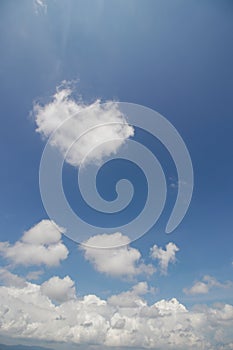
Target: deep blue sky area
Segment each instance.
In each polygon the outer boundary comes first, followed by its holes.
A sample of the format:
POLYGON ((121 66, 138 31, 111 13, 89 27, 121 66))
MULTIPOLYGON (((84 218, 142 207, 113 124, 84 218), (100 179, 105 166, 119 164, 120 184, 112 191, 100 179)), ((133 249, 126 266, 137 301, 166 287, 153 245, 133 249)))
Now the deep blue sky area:
MULTIPOLYGON (((178 228, 170 235, 166 235, 164 229, 171 205, 174 201, 175 193, 170 189, 167 208, 157 225, 132 245, 142 252, 145 261, 149 260, 148 253, 153 244, 164 246, 169 241, 175 242, 180 248, 176 265, 172 266, 168 277, 158 275, 150 281, 152 286, 160 285, 158 298, 175 296, 191 304, 193 298, 182 295, 182 289, 206 274, 214 275, 218 280, 232 279, 233 243, 232 229, 233 189, 232 183, 233 85, 233 2, 229 0, 130 0, 90 1, 60 0, 48 2, 47 14, 35 13, 32 1, 2 0, 0 4, 0 113, 1 117, 0 142, 1 171, 0 176, 1 199, 0 204, 1 240, 13 242, 21 237, 23 232, 47 216, 40 197, 38 178, 39 162, 45 143, 35 131, 35 122, 30 114, 34 101, 48 102, 56 87, 64 80, 77 80, 75 93, 88 103, 100 98, 104 101, 111 99, 140 104, 156 110, 168 119, 179 132, 188 147, 193 163, 195 181, 192 201, 188 213, 178 228)), ((131 282, 119 281, 101 274, 95 274, 92 267, 84 261, 75 244, 64 238, 71 251, 69 259, 62 264, 62 275, 69 273, 73 279, 78 281, 80 295, 92 291, 103 297, 108 289, 115 293, 130 286, 131 282), (76 266, 86 266, 79 270, 76 266)), ((143 181, 143 175, 127 168, 125 172, 129 176, 138 175, 135 186, 143 181)), ((225 290, 223 295, 214 295, 209 298, 232 301, 232 296, 225 290)), ((141 204, 139 187, 137 201, 131 208, 137 211, 141 204)), ((71 185, 67 185, 67 193, 72 196, 71 202, 76 200, 71 185)), ((45 273, 44 279, 59 270, 55 269, 45 273)), ((71 179, 75 176, 67 165, 67 174, 71 179)), ((171 171, 172 177, 177 175, 171 162, 171 171)), ((164 153, 165 163, 170 161, 168 155, 164 153)), ((107 168, 101 170, 103 175, 111 170, 107 168)), ((104 191, 103 184, 100 179, 100 192, 104 191)), ((163 149, 159 153, 163 164, 163 149)), ((147 140, 146 135, 138 135, 143 139, 147 140)))

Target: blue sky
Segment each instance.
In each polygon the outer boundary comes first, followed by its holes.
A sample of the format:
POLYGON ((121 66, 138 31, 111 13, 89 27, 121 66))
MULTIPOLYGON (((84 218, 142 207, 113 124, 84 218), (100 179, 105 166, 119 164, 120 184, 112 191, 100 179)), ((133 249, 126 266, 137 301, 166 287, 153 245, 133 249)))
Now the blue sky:
MULTIPOLYGON (((0 242, 9 241, 12 246, 21 239, 23 234, 43 219, 49 219, 41 199, 39 185, 39 164, 46 141, 36 130, 36 112, 31 113, 36 103, 43 108, 54 101, 54 94, 67 88, 61 81, 72 82, 72 97, 67 97, 78 104, 81 98, 85 105, 93 104, 96 99, 129 102, 149 107, 166 117, 180 133, 190 153, 194 172, 194 190, 189 210, 180 225, 169 236, 164 231, 177 195, 177 188, 171 185, 177 183, 176 169, 167 151, 160 142, 141 130, 135 130, 134 139, 148 147, 158 158, 164 170, 168 183, 168 194, 165 208, 158 222, 142 237, 129 246, 142 254, 138 267, 148 269, 148 265, 158 270, 154 273, 144 272, 126 276, 106 271, 102 264, 110 266, 108 254, 99 266, 95 257, 81 250, 76 243, 63 235, 62 241, 69 253, 68 258, 62 257, 59 265, 49 267, 47 263, 23 264, 6 257, 6 245, 1 254, 2 275, 7 271, 24 279, 30 271, 43 271, 37 279, 27 283, 42 285, 55 275, 62 279, 68 275, 75 282, 78 299, 93 293, 104 300, 125 291, 129 291, 140 282, 148 283, 148 293, 142 294, 149 305, 164 299, 175 298, 189 309, 198 304, 206 304, 210 309, 215 302, 232 305, 233 301, 232 275, 233 271, 232 200, 233 195, 232 178, 232 159, 233 103, 232 96, 233 78, 232 61, 233 5, 230 0, 183 1, 179 0, 77 1, 72 0, 28 1, 5 0, 0 3, 0 84, 2 125, 0 142, 1 170, 0 178, 1 194, 0 208, 1 230, 0 242), (160 272, 159 259, 152 259, 151 250, 154 245, 164 251, 169 241, 180 249, 175 253, 176 261, 169 260, 167 275, 160 272), (202 291, 190 293, 190 288, 197 283, 202 291)), ((106 214, 102 216, 80 203, 76 169, 69 164, 64 165, 64 189, 72 207, 92 223, 107 226, 112 223, 118 224, 134 217, 143 207, 147 193, 147 185, 142 171, 129 162, 118 160, 104 166, 100 171, 97 186, 104 198, 110 200, 114 198, 114 182, 123 177, 130 179, 135 187, 135 196, 128 209, 122 212, 121 216, 106 214)), ((213 345, 228 349, 233 342, 232 333, 224 336, 213 345)), ((1 332, 2 340, 8 337, 11 341, 11 335, 1 332)), ((38 336, 34 336, 32 342, 38 342, 38 336)), ((144 347, 139 343, 132 346, 144 347)))

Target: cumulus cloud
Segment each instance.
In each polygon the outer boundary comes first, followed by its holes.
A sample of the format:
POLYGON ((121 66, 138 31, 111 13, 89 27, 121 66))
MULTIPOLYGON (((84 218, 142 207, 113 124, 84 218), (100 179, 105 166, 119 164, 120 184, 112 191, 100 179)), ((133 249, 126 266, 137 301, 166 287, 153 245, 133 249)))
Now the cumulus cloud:
POLYGON ((170 242, 169 242, 164 250, 156 245, 154 245, 151 249, 151 255, 152 259, 154 259, 158 260, 162 275, 163 274, 167 274, 168 267, 169 263, 175 263, 176 259, 176 252, 180 251, 179 250, 179 249, 174 243, 170 242))
POLYGON ((149 289, 147 282, 139 282, 137 285, 133 286, 132 290, 115 295, 113 295, 108 299, 108 303, 111 305, 121 307, 133 308, 144 304, 145 306, 146 302, 140 297, 151 292, 154 292, 154 289, 149 289))
POLYGON ((62 126, 55 132, 49 142, 59 150, 64 157, 66 156, 66 161, 73 166, 79 166, 86 155, 91 151, 85 162, 98 162, 106 156, 116 153, 119 148, 128 138, 134 134, 134 129, 128 125, 125 116, 120 112, 116 103, 112 101, 101 104, 101 100, 97 100, 93 103, 88 105, 76 100, 72 98, 72 90, 66 83, 66 86, 59 87, 53 97, 51 102, 43 106, 38 103, 34 105, 33 112, 37 126, 36 131, 46 138, 49 138, 54 131, 62 124, 62 126), (99 125, 108 123, 112 124, 101 126, 99 125), (110 140, 114 140, 111 142, 106 142, 110 140))
POLYGON ((130 241, 128 237, 117 232, 112 234, 107 234, 97 235, 90 238, 85 242, 81 249, 84 250, 84 255, 85 259, 89 261, 94 267, 97 271, 113 277, 126 277, 131 278, 142 273, 149 275, 153 274, 155 272, 155 268, 151 264, 147 265, 143 263, 142 259, 141 254, 138 250, 129 246, 130 241), (103 247, 108 247, 110 242, 112 246, 119 246, 116 248, 107 249, 103 247), (95 246, 104 248, 102 249, 98 248, 94 248, 95 246))
POLYGON ((215 287, 220 288, 228 288, 233 286, 232 282, 228 281, 224 283, 221 283, 214 278, 214 277, 207 275, 205 275, 202 280, 203 281, 196 281, 191 288, 184 288, 183 290, 185 294, 193 295, 200 294, 205 294, 209 293, 210 290, 215 287))
POLYGON ((209 291, 209 286, 203 282, 199 281, 195 283, 190 289, 184 288, 183 291, 187 294, 207 294, 209 291))
MULTIPOLYGON (((233 306, 228 304, 220 304, 212 306, 202 306, 189 310, 175 298, 168 300, 160 300, 150 305, 140 296, 148 291, 147 283, 143 282, 134 287, 129 291, 118 295, 118 302, 113 296, 106 301, 94 295, 88 295, 78 298, 63 298, 60 304, 56 305, 39 285, 28 283, 23 287, 10 287, 4 286, 0 287, 0 335, 5 337, 26 338, 67 343, 67 349, 71 343, 83 346, 87 349, 91 348, 88 343, 97 348, 117 347, 122 349, 128 347, 133 349, 142 348, 163 350, 167 349, 182 350, 188 349, 199 350, 209 350, 230 349, 233 342, 232 334, 233 320, 233 306), (133 296, 137 302, 133 303, 133 296), (129 298, 131 294, 131 305, 129 298)), ((65 284, 68 290, 73 287, 67 277, 65 284)), ((57 278, 58 284, 64 280, 57 278)), ((53 290, 57 290, 56 282, 53 290)), ((51 288, 53 284, 49 283, 51 288)))
POLYGON ((26 265, 24 266, 36 265, 57 266, 62 260, 66 259, 68 255, 68 251, 66 247, 61 240, 61 233, 64 232, 64 229, 56 225, 53 221, 47 220, 43 220, 37 224, 33 227, 24 233, 21 239, 13 244, 11 244, 8 242, 0 242, 0 254, 5 258, 9 260, 16 265, 26 265))
POLYGON ((58 277, 59 276, 54 276, 47 281, 45 282, 41 285, 41 289, 42 293, 52 300, 56 301, 57 302, 62 302, 67 301, 76 297, 76 292, 74 283, 69 276, 64 277, 63 279, 58 277))

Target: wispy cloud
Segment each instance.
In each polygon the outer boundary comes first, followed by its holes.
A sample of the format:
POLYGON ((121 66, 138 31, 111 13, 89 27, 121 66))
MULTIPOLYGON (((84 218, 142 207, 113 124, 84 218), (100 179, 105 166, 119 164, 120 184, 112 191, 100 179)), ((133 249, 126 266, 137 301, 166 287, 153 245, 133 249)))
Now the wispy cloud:
POLYGON ((46 14, 47 12, 47 4, 46 0, 34 0, 34 6, 36 14, 42 13, 46 14))
POLYGON ((193 295, 200 294, 205 294, 209 293, 211 289, 216 288, 228 288, 233 286, 233 283, 229 281, 222 283, 221 283, 214 278, 214 277, 207 275, 205 275, 202 279, 201 281, 196 281, 191 288, 184 288, 183 290, 185 294, 193 295))
POLYGON ((59 276, 54 276, 49 279, 49 280, 44 282, 41 286, 41 290, 43 294, 47 296, 50 299, 59 303, 74 299, 76 298, 76 292, 74 283, 69 276, 64 277, 63 279, 58 277, 59 276))
POLYGON ((35 280, 36 280, 45 272, 42 270, 37 270, 33 271, 28 272, 27 276, 26 274, 26 279, 30 281, 35 280))

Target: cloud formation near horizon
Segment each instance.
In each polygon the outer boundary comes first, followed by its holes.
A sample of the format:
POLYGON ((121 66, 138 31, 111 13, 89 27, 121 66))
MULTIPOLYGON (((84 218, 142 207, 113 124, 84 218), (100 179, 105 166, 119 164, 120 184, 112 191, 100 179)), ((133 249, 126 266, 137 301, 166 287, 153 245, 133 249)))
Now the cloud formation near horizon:
POLYGON ((214 278, 214 277, 207 275, 205 275, 201 281, 196 281, 191 288, 184 288, 183 291, 185 294, 190 295, 205 294, 209 293, 210 290, 215 287, 220 288, 229 288, 233 286, 233 283, 230 281, 224 282, 226 283, 221 283, 214 278))
POLYGON ((75 296, 74 282, 68 276, 63 279, 56 276, 40 285, 25 282, 25 285, 11 287, 1 286, 0 291, 1 304, 0 309, 0 335, 9 337, 51 341, 78 344, 86 344, 88 350, 88 344, 94 344, 97 348, 118 347, 142 348, 163 350, 167 349, 182 350, 189 348, 195 350, 223 350, 231 349, 233 342, 232 336, 233 318, 233 306, 228 304, 220 304, 210 307, 204 306, 189 310, 176 299, 166 300, 162 299, 149 306, 142 296, 150 291, 146 282, 141 282, 128 291, 110 297, 104 300, 95 295, 86 295, 82 297, 75 296), (56 300, 59 304, 55 305, 52 300, 56 300))

